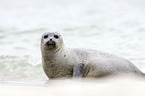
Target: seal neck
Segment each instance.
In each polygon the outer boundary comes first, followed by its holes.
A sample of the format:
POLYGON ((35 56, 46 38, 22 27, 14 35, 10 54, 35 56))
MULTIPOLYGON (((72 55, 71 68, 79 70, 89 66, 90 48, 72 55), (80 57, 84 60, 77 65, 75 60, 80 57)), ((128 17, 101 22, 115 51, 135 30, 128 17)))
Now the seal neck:
MULTIPOLYGON (((46 50, 48 51, 41 49, 42 53, 45 53, 45 55, 49 55, 56 54, 59 52, 60 53, 65 49, 64 46, 62 46, 54 50, 46 50)), ((44 54, 43 55, 44 57, 44 54)))

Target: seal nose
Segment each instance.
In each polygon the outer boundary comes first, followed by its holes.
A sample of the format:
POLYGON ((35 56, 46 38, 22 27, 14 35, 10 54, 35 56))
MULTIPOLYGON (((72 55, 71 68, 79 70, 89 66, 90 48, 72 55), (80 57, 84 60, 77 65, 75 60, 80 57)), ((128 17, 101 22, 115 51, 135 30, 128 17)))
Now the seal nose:
POLYGON ((52 39, 49 40, 52 41, 52 39))

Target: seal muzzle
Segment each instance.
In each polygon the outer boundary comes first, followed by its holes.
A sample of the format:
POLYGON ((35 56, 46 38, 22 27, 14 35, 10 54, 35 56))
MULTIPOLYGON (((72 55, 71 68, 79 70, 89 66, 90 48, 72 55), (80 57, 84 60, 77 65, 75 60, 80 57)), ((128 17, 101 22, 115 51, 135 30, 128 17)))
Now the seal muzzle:
POLYGON ((45 43, 47 44, 45 45, 50 46, 55 46, 56 45, 55 41, 49 41, 45 43))

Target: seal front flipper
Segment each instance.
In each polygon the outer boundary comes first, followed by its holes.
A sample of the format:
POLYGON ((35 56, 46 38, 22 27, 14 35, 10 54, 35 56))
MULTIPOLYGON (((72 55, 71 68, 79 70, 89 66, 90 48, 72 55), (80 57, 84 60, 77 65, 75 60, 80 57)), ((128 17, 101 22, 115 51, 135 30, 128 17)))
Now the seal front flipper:
POLYGON ((77 78, 86 77, 89 71, 89 69, 86 65, 85 67, 85 64, 80 63, 82 64, 76 65, 74 67, 73 74, 73 78, 77 78))

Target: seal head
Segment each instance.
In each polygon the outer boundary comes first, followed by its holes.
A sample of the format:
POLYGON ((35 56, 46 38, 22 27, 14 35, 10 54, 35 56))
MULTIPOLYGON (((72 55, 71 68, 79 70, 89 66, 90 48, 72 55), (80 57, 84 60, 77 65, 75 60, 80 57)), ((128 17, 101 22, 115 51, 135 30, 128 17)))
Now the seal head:
POLYGON ((48 33, 44 33, 41 38, 41 49, 44 51, 50 51, 59 50, 63 45, 63 40, 60 34, 56 32, 46 32, 48 33))

